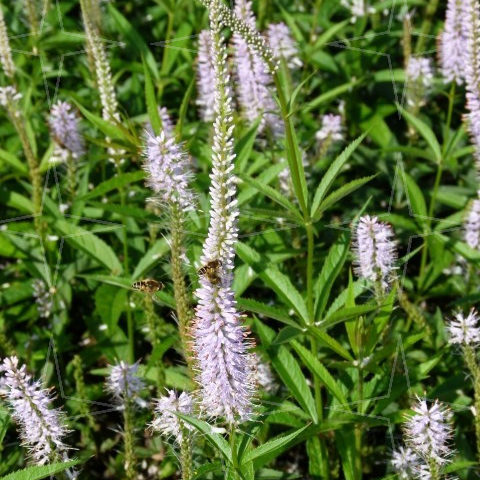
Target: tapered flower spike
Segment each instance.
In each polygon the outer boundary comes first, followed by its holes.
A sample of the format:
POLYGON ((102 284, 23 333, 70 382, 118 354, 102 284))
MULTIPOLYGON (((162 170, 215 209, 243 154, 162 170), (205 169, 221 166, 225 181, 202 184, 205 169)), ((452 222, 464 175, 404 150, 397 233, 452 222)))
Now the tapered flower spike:
POLYGON ((411 56, 408 62, 407 71, 407 76, 410 81, 417 82, 421 82, 425 87, 429 87, 433 80, 433 69, 431 60, 427 58, 423 57, 415 57, 411 56))
POLYGON ((357 18, 365 16, 369 13, 373 13, 375 10, 367 5, 366 0, 341 0, 341 4, 351 12, 352 17, 351 21, 352 23, 356 22, 357 18))
POLYGON ((342 141, 344 137, 343 134, 342 118, 340 115, 330 114, 326 114, 322 116, 321 125, 321 129, 316 132, 315 137, 320 143, 322 143, 328 140, 333 142, 338 141, 342 141))
POLYGON ((411 448, 407 447, 401 447, 392 453, 391 464, 393 468, 398 475, 401 480, 410 480, 415 472, 417 467, 421 461, 420 459, 411 448))
POLYGON ((463 0, 448 0, 444 29, 439 38, 439 60, 443 77, 449 82, 454 81, 459 85, 463 84, 464 72, 464 53, 466 41, 462 23, 462 13, 461 9, 463 0))
POLYGON ((449 335, 449 343, 454 344, 458 344, 464 346, 468 345, 473 346, 480 343, 480 338, 479 315, 475 308, 472 308, 467 316, 460 312, 456 313, 447 328, 449 335))
POLYGON ((15 66, 13 62, 11 50, 8 36, 8 32, 6 26, 4 18, 3 11, 0 3, 0 61, 3 70, 6 76, 11 80, 13 80, 15 72, 15 66))
POLYGON ((145 160, 144 167, 147 174, 147 183, 152 190, 157 194, 157 198, 166 204, 173 204, 177 205, 184 210, 191 210, 193 207, 193 196, 189 188, 189 183, 191 176, 189 169, 189 159, 182 146, 177 143, 174 137, 168 135, 163 128, 158 136, 154 136, 146 132, 147 141, 144 153, 145 160))
MULTIPOLYGON (((240 34, 234 33, 233 38, 234 60, 237 84, 238 101, 240 105, 242 114, 247 121, 252 123, 261 117, 259 132, 268 127, 276 137, 283 133, 283 126, 277 113, 276 105, 271 92, 272 78, 267 66, 261 57, 253 50, 249 46, 240 34)), ((251 0, 236 0, 234 13, 253 29, 255 28, 255 20, 251 0)))
POLYGON ((417 402, 412 408, 414 414, 407 417, 407 420, 404 426, 406 442, 408 446, 428 464, 432 461, 440 466, 445 464, 452 455, 452 450, 450 445, 453 434, 453 429, 451 423, 451 411, 437 400, 429 408, 426 400, 417 398, 417 402))
POLYGON ((233 275, 234 246, 238 234, 237 226, 238 210, 236 196, 236 180, 232 172, 234 167, 232 101, 229 86, 229 77, 227 69, 227 54, 221 33, 219 1, 213 1, 210 5, 210 24, 212 39, 212 52, 215 71, 215 112, 210 193, 210 224, 201 259, 203 265, 216 262, 213 275, 200 275, 200 285, 195 294, 198 299, 194 324, 192 329, 193 347, 198 371, 197 378, 201 411, 212 417, 224 417, 229 424, 249 418, 252 412, 252 398, 254 391, 254 374, 249 357, 249 344, 235 301, 232 287, 233 275))
POLYGON ((282 22, 277 24, 270 24, 267 29, 267 34, 268 42, 274 54, 275 58, 279 60, 283 58, 290 69, 297 69, 302 66, 302 62, 298 56, 298 48, 296 42, 292 37, 289 29, 285 23, 282 22))
POLYGON ((385 223, 378 221, 377 217, 371 217, 367 215, 360 218, 356 229, 355 254, 356 258, 355 260, 356 264, 355 271, 358 276, 372 282, 380 284, 383 290, 387 290, 393 278, 393 274, 397 257, 393 231, 391 226, 385 223))
POLYGON ((467 218, 466 219, 464 227, 464 235, 465 241, 471 248, 476 249, 480 249, 480 199, 476 199, 472 201, 467 218))
POLYGON ((199 34, 198 45, 198 62, 197 79, 198 93, 197 104, 200 108, 201 117, 203 121, 208 122, 212 121, 214 118, 214 104, 215 96, 214 73, 214 68, 212 56, 211 36, 209 30, 204 30, 199 34))
POLYGON ((465 55, 463 59, 466 88, 466 102, 468 113, 464 116, 470 136, 475 149, 474 156, 476 160, 477 174, 480 178, 480 6, 477 0, 462 0, 462 30, 466 40, 464 47, 465 55))
POLYGON ((2 375, 1 392, 5 397, 13 418, 18 425, 23 444, 27 448, 34 463, 40 465, 56 461, 64 461, 68 459, 67 453, 69 448, 63 439, 69 432, 64 423, 64 415, 61 410, 52 408, 53 397, 51 391, 43 388, 40 381, 35 381, 27 371, 25 365, 19 366, 19 361, 17 357, 13 356, 4 359, 0 369, 2 375))
POLYGON ((53 139, 60 148, 67 150, 70 155, 76 160, 85 154, 85 143, 83 137, 80 132, 78 117, 72 106, 66 102, 59 101, 52 107, 48 121, 53 139))
POLYGON ((163 435, 168 437, 172 436, 179 444, 182 442, 185 430, 192 431, 193 427, 180 419, 175 413, 191 415, 193 411, 193 402, 191 397, 188 393, 184 392, 180 394, 172 390, 167 390, 168 395, 158 398, 155 402, 154 419, 150 425, 152 429, 159 432, 163 435))
POLYGON ((129 364, 121 360, 118 364, 112 366, 106 382, 106 389, 112 394, 114 398, 122 402, 136 400, 139 394, 144 388, 144 383, 138 375, 138 370, 139 366, 138 362, 133 364, 129 364))

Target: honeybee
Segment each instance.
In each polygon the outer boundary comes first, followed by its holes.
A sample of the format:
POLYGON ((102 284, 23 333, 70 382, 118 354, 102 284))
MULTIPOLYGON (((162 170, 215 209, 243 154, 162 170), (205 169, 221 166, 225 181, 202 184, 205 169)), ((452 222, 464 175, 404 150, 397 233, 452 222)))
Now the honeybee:
POLYGON ((132 288, 136 290, 144 292, 149 294, 153 294, 163 289, 164 285, 162 282, 149 278, 137 281, 132 284, 132 288))
POLYGON ((219 283, 220 279, 219 273, 219 269, 222 265, 222 261, 216 259, 209 262, 205 265, 200 268, 197 273, 202 276, 205 276, 211 283, 215 285, 219 283))

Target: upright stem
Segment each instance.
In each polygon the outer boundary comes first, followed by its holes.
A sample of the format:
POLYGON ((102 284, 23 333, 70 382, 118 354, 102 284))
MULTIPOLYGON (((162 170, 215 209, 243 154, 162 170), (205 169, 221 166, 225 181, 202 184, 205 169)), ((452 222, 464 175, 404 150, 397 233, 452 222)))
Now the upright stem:
POLYGON ((440 0, 430 0, 427 4, 425 11, 425 15, 423 21, 416 45, 415 52, 416 54, 420 54, 424 52, 425 45, 427 37, 429 37, 429 33, 432 25, 432 21, 438 6, 440 0))
POLYGON ((189 480, 193 477, 192 452, 192 448, 191 443, 190 434, 187 429, 184 428, 182 438, 180 445, 180 458, 182 474, 182 480, 189 480))
POLYGON ((125 462, 124 467, 127 480, 134 480, 136 477, 136 461, 134 449, 134 430, 131 400, 129 399, 125 399, 124 410, 124 448, 125 462))
POLYGON ((471 346, 468 345, 464 347, 464 357, 468 367, 473 377, 474 391, 475 427, 476 436, 477 456, 478 461, 480 462, 480 370, 476 360, 476 356, 475 351, 471 346))
POLYGON ((192 314, 189 304, 186 284, 182 268, 183 246, 183 222, 182 213, 178 205, 172 203, 171 210, 171 256, 172 278, 173 282, 177 316, 178 320, 180 337, 185 358, 191 378, 194 379, 193 368, 193 357, 189 340, 189 331, 192 314))

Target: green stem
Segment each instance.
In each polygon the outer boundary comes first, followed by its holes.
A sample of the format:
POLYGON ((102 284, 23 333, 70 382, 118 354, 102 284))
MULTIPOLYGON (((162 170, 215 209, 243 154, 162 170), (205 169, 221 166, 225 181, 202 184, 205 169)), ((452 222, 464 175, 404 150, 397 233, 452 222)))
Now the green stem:
POLYGON ((125 399, 124 412, 124 453, 125 459, 124 467, 127 480, 134 480, 136 477, 136 461, 134 449, 134 434, 133 419, 131 401, 130 399, 125 399))
POLYGON ((464 347, 464 357, 467 365, 472 375, 474 387, 474 397, 475 419, 474 421, 475 425, 476 438, 477 454, 477 458, 480 463, 480 370, 476 359, 476 355, 474 349, 468 345, 464 347))
POLYGON ((180 446, 180 458, 182 474, 182 480, 190 480, 193 476, 192 448, 189 433, 187 429, 183 427, 183 431, 182 440, 180 446))
POLYGON ((189 304, 187 289, 183 272, 181 259, 183 255, 183 222, 182 213, 178 205, 172 204, 171 209, 171 257, 172 277, 174 289, 174 293, 181 343, 185 358, 191 378, 194 379, 193 368, 193 355, 191 350, 189 338, 190 336, 190 325, 192 314, 189 304))
POLYGON ((418 35, 418 39, 415 50, 415 54, 420 54, 424 53, 425 44, 432 26, 432 21, 438 6, 440 0, 430 0, 427 4, 425 11, 425 15, 422 24, 420 33, 418 35))

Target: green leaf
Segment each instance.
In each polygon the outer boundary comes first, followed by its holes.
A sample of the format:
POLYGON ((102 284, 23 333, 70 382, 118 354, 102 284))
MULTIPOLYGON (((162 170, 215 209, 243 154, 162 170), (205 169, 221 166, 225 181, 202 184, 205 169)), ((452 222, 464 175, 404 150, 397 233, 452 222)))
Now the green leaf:
POLYGON ((425 140, 431 149, 434 154, 435 159, 438 165, 442 159, 441 147, 435 135, 428 125, 421 121, 418 117, 413 115, 399 105, 398 106, 403 115, 407 120, 417 131, 425 140))
POLYGON ((82 197, 77 200, 81 201, 94 198, 100 196, 102 196, 109 192, 113 190, 118 190, 130 184, 143 180, 146 176, 145 172, 140 170, 132 172, 117 174, 111 178, 101 183, 88 193, 82 197))
POLYGON ((284 196, 277 190, 265 184, 260 182, 255 179, 244 174, 239 174, 239 176, 244 182, 253 187, 290 212, 298 222, 299 224, 303 224, 303 217, 294 205, 284 196))
POLYGON ((357 179, 347 183, 336 190, 327 197, 319 206, 312 217, 314 221, 318 221, 320 219, 323 212, 332 206, 336 204, 343 198, 364 185, 377 176, 377 174, 357 179))
POLYGON ((289 352, 287 348, 283 346, 273 348, 269 348, 268 351, 273 365, 275 369, 284 383, 304 410, 313 419, 314 423, 318 423, 318 416, 312 394, 300 367, 293 355, 289 352))
POLYGON ((346 147, 330 166, 327 171, 323 176, 321 181, 316 190, 311 209, 311 216, 314 217, 317 210, 319 208, 322 201, 328 192, 338 174, 347 161, 366 136, 366 132, 346 147))
POLYGON ((13 168, 20 173, 24 175, 28 175, 28 168, 26 163, 20 161, 16 156, 9 152, 2 149, 0 149, 0 161, 8 165, 13 168))
POLYGON ((291 319, 287 312, 285 312, 276 307, 273 307, 252 299, 240 298, 237 300, 237 304, 240 309, 243 310, 259 314, 286 324, 295 328, 302 328, 295 321, 291 319))
POLYGON ((154 245, 150 248, 140 260, 137 265, 132 275, 132 280, 137 280, 140 278, 157 263, 161 261, 160 260, 166 253, 170 251, 170 247, 167 240, 163 238, 156 241, 154 245))
POLYGON ((123 269, 121 264, 114 252, 112 248, 101 239, 91 232, 61 219, 57 219, 53 225, 55 230, 63 236, 67 242, 80 249, 106 267, 115 275, 120 274, 123 269))
MULTIPOLYGON (((155 59, 144 40, 141 34, 137 32, 127 19, 110 3, 107 5, 110 15, 113 19, 120 33, 125 36, 128 41, 126 46, 130 46, 131 51, 141 55, 145 60, 148 66, 157 80, 160 77, 155 59)), ((134 60, 130 56, 130 61, 134 60)))
POLYGON ((147 111, 152 128, 155 135, 157 135, 161 132, 162 124, 161 119, 155 94, 154 86, 150 75, 150 71, 148 66, 143 58, 143 62, 145 82, 145 99, 147 111))
POLYGON ((194 427, 207 439, 209 443, 217 449, 228 462, 232 463, 232 452, 230 447, 226 440, 218 433, 214 432, 214 427, 202 420, 196 418, 192 416, 179 413, 180 412, 175 412, 177 416, 186 422, 194 427))
POLYGON ((353 362, 353 358, 347 350, 337 341, 325 332, 321 330, 316 327, 312 327, 307 331, 314 337, 322 344, 338 354, 348 361, 353 362))
POLYGON ((340 273, 346 259, 349 248, 349 239, 347 234, 343 234, 330 249, 326 259, 323 263, 322 269, 315 285, 316 302, 315 303, 315 319, 318 319, 323 313, 327 304, 333 284, 340 273))
POLYGON ((307 425, 287 435, 276 437, 266 442, 253 450, 249 451, 241 460, 241 465, 253 461, 256 468, 261 466, 275 458, 283 452, 289 444, 303 432, 309 426, 307 425))
POLYGON ((244 172, 246 168, 247 164, 252 152, 255 140, 257 136, 257 131, 261 120, 259 117, 248 130, 243 137, 236 142, 235 147, 236 159, 235 163, 237 168, 239 172, 244 172))
POLYGON ((185 120, 188 112, 190 99, 192 95, 196 81, 195 77, 192 77, 187 89, 186 89, 179 109, 178 118, 177 124, 175 130, 178 138, 182 138, 182 131, 185 120))
POLYGON ((26 468, 22 470, 17 471, 7 475, 0 478, 0 480, 39 480, 64 471, 80 463, 80 460, 72 460, 67 462, 61 463, 55 463, 48 465, 38 466, 34 466, 26 468))
POLYGON ((420 223, 424 223, 428 215, 427 212, 426 202, 425 201, 424 196, 420 188, 412 177, 405 172, 401 172, 404 178, 407 196, 411 211, 411 214, 415 215, 420 222, 420 223))
POLYGON ((343 84, 328 91, 320 95, 316 98, 306 104, 306 106, 302 109, 304 112, 308 112, 333 99, 340 97, 340 95, 350 90, 360 82, 360 78, 347 83, 343 84))
POLYGON ((336 397, 340 404, 348 410, 350 410, 347 400, 341 388, 332 376, 320 361, 308 350, 295 340, 291 340, 291 344, 306 367, 323 382, 325 386, 332 395, 336 397))

